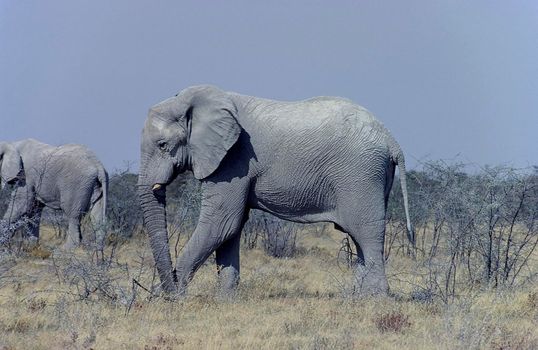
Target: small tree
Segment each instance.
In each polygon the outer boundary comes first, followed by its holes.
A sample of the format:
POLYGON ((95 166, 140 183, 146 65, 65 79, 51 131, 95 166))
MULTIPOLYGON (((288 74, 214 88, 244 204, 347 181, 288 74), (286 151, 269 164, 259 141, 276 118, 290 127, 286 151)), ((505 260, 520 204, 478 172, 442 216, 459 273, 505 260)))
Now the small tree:
POLYGON ((128 168, 110 176, 107 209, 107 217, 110 230, 117 235, 126 238, 132 237, 141 224, 141 219, 142 215, 137 192, 137 185, 138 177, 136 174, 130 173, 128 168))

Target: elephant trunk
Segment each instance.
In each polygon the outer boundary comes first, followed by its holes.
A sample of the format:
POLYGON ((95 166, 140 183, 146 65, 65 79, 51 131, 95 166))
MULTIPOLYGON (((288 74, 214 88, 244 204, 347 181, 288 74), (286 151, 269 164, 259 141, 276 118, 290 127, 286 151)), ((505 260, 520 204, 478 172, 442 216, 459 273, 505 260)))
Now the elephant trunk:
POLYGON ((169 242, 167 230, 167 224, 165 207, 166 199, 165 191, 163 188, 159 194, 154 193, 150 185, 139 185, 139 193, 140 201, 143 213, 144 223, 147 230, 154 259, 164 293, 175 293, 177 289, 175 281, 175 274, 172 268, 172 262, 169 247, 169 242))

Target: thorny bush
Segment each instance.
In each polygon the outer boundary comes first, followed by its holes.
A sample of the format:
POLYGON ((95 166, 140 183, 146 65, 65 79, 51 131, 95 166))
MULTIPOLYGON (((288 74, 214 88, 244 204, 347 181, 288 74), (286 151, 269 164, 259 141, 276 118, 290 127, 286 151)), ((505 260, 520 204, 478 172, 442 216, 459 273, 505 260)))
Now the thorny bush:
POLYGON ((468 171, 469 166, 461 163, 449 164, 439 161, 423 163, 422 170, 409 172, 408 179, 412 220, 416 233, 416 250, 405 240, 405 219, 401 197, 401 191, 397 180, 388 205, 386 244, 386 260, 393 254, 416 256, 417 264, 427 268, 422 277, 425 285, 417 286, 416 295, 436 295, 447 303, 460 293, 479 287, 508 288, 535 280, 538 272, 530 270, 529 264, 538 243, 538 168, 521 170, 505 167, 486 167, 473 172, 468 171))

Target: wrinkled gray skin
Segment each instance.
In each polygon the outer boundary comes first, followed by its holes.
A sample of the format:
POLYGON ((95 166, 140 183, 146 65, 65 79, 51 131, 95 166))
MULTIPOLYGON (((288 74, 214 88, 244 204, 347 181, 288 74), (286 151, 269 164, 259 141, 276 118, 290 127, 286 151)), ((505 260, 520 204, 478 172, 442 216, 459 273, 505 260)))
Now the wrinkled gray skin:
POLYGON ((386 293, 388 289, 383 257, 386 207, 394 176, 395 166, 399 164, 409 235, 413 241, 407 203, 406 176, 402 151, 387 129, 365 109, 345 99, 332 97, 319 97, 297 102, 282 102, 225 92, 213 86, 194 86, 186 89, 151 108, 142 133, 139 190, 145 223, 164 292, 183 294, 195 271, 215 250, 222 292, 233 293, 239 278, 239 255, 240 233, 251 208, 260 209, 283 219, 302 223, 333 222, 336 228, 349 234, 355 243, 360 257, 358 272, 361 290, 370 294, 386 293), (201 181, 202 193, 201 214, 196 228, 173 269, 167 233, 165 207, 165 186, 184 170, 192 170, 195 177, 201 181))
POLYGON ((2 187, 6 183, 16 183, 11 200, 4 215, 4 220, 13 223, 24 217, 31 219, 28 229, 29 238, 37 240, 39 236, 39 222, 42 210, 45 206, 55 209, 61 209, 68 220, 68 231, 64 249, 71 249, 79 245, 81 238, 80 222, 83 215, 88 212, 100 246, 102 246, 105 233, 104 229, 108 183, 108 175, 103 166, 93 153, 83 145, 69 144, 56 147, 31 139, 10 143, 0 142, 0 168, 2 176, 2 187))

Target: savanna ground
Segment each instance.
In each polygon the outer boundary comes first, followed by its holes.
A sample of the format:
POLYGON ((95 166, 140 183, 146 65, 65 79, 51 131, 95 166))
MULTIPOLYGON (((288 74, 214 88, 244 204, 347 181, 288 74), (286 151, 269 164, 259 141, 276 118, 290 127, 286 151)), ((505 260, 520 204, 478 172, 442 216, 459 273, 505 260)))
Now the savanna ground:
MULTIPOLYGON (((145 289, 151 287, 154 273, 148 241, 142 234, 105 250, 105 260, 112 255, 114 261, 96 263, 99 259, 87 249, 80 248, 73 254, 64 254, 54 251, 62 242, 53 228, 47 227, 42 230, 41 245, 26 252, 3 256, 0 267, 0 349, 172 349, 181 348, 204 349, 356 349, 529 349, 538 348, 538 285, 529 282, 524 288, 500 289, 479 288, 446 304, 438 299, 412 297, 420 278, 420 264, 405 254, 392 254, 388 263, 389 284, 394 295, 386 298, 351 298, 350 291, 353 273, 338 256, 343 234, 328 229, 324 234, 311 233, 307 225, 298 232, 296 257, 287 259, 272 258, 259 248, 242 250, 242 272, 239 293, 234 301, 222 301, 216 297, 216 276, 214 262, 211 258, 194 277, 187 299, 173 302, 151 297, 145 289)), ((538 260, 534 253, 532 264, 536 272, 538 260)))
MULTIPOLYGON (((388 207, 386 245, 387 274, 391 291, 390 297, 362 297, 356 293, 353 267, 356 258, 345 235, 328 226, 287 224, 255 211, 244 229, 241 250, 241 280, 237 297, 232 300, 219 299, 214 258, 210 258, 195 275, 185 299, 169 301, 159 295, 159 289, 148 239, 141 229, 135 175, 127 171, 111 176, 108 208, 109 238, 103 254, 95 252, 87 236, 84 246, 69 254, 57 249, 64 241, 65 227, 53 214, 42 225, 40 245, 32 247, 15 239, 8 246, 0 247, 0 349, 389 349, 538 349, 538 167, 529 172, 500 167, 480 169, 472 174, 464 172, 466 165, 441 162, 426 163, 422 170, 410 172, 408 178, 411 212, 417 235, 416 247, 411 246, 405 236, 405 223, 400 189, 396 180, 388 207)), ((177 257, 196 223, 199 204, 199 186, 184 176, 168 187, 168 220, 172 257, 177 257)), ((0 197, 0 205, 7 205, 0 197)))

